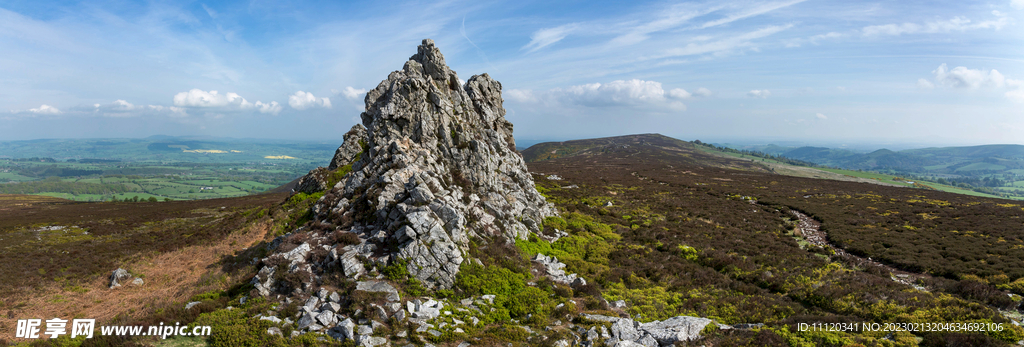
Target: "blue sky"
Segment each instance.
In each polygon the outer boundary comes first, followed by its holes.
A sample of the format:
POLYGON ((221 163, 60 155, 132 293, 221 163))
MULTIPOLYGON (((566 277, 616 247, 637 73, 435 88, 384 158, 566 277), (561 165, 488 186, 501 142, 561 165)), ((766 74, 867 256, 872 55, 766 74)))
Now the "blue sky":
POLYGON ((423 38, 433 38, 462 79, 485 72, 502 82, 508 119, 514 123, 516 137, 522 140, 565 139, 656 132, 689 140, 774 142, 793 141, 839 145, 849 143, 916 143, 930 146, 1024 142, 1024 0, 968 1, 848 1, 785 0, 682 2, 561 1, 335 2, 250 2, 0 1, 0 137, 0 141, 42 138, 139 137, 154 135, 200 135, 263 138, 337 139, 358 120, 363 94, 403 64, 423 38))

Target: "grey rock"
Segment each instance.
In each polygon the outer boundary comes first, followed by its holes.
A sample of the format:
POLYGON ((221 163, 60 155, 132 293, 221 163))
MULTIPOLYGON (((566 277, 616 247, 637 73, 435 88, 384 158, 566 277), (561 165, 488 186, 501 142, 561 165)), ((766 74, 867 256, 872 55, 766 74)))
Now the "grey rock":
POLYGON ((280 328, 276 327, 269 327, 267 331, 268 334, 271 335, 283 336, 283 333, 280 328))
POLYGON ((321 324, 325 326, 332 326, 337 323, 337 319, 333 311, 324 311, 316 316, 316 320, 321 324))
POLYGON ((632 341, 618 341, 612 346, 615 347, 641 347, 644 346, 640 344, 632 341))
POLYGON ((201 303, 202 302, 196 301, 192 302, 190 302, 185 305, 185 310, 187 310, 201 303))
POLYGON ((399 294, 397 290, 392 286, 386 282, 380 281, 362 281, 357 283, 356 291, 374 292, 387 293, 387 300, 392 302, 400 300, 399 294))
POLYGON ((314 296, 309 297, 303 306, 303 308, 311 312, 316 311, 320 301, 319 297, 314 296))
POLYGON ((612 308, 626 308, 627 305, 625 301, 623 300, 618 300, 614 302, 611 305, 612 308))
POLYGON ((362 145, 367 143, 368 138, 366 128, 361 124, 355 124, 343 137, 343 143, 337 150, 328 168, 330 171, 346 165, 352 164, 363 151, 362 145))
POLYGON ((277 267, 270 267, 264 266, 251 281, 258 293, 264 297, 269 296, 272 291, 274 283, 274 273, 277 267))
POLYGON ((467 347, 471 346, 471 344, 467 342, 462 342, 457 346, 460 347, 467 347))
POLYGON ((700 338, 700 332, 713 321, 706 318, 683 316, 678 316, 661 321, 657 321, 641 324, 640 329, 648 333, 661 344, 672 344, 678 341, 690 341, 700 338))
POLYGON ((440 331, 432 329, 431 329, 426 332, 436 337, 438 337, 442 335, 442 334, 440 331))
POLYGON ((122 268, 118 268, 111 273, 109 284, 109 288, 112 289, 120 287, 122 282, 126 281, 132 277, 130 273, 126 270, 122 268))
POLYGON ((283 321, 277 317, 273 316, 264 316, 259 318, 260 320, 264 320, 272 322, 276 324, 279 324, 283 321))
POLYGON ((382 337, 369 336, 363 337, 361 336, 359 340, 359 346, 368 347, 373 347, 384 346, 389 345, 388 340, 382 337))
POLYGON ((738 323, 740 324, 735 324, 731 326, 731 328, 738 329, 749 329, 760 328, 764 327, 764 323, 738 323))
POLYGON ((319 167, 310 171, 308 174, 300 178, 295 189, 298 192, 310 194, 333 188, 328 186, 328 177, 339 168, 353 163, 357 157, 361 156, 363 150, 362 145, 366 144, 367 136, 366 129, 362 125, 358 124, 350 129, 343 137, 343 143, 336 151, 334 156, 328 167, 319 167))
POLYGON ((326 190, 328 183, 328 178, 332 171, 323 167, 319 167, 312 170, 308 173, 300 178, 295 188, 295 191, 310 194, 326 190))
POLYGON ((348 319, 343 320, 337 324, 335 328, 340 334, 344 339, 355 339, 356 337, 354 330, 356 324, 350 318, 346 318, 348 319))
POLYGON ((641 338, 637 340, 637 343, 647 347, 659 347, 660 343, 649 334, 644 334, 641 338))
POLYGON ((329 301, 335 303, 340 303, 341 297, 340 299, 340 295, 336 292, 332 292, 329 296, 329 301))
POLYGON ((329 302, 324 304, 320 307, 320 311, 322 311, 327 312, 327 311, 335 313, 340 312, 341 306, 341 305, 336 302, 329 302))
POLYGON ((297 325, 298 323, 298 329, 301 330, 306 328, 314 324, 315 322, 315 316, 311 313, 306 313, 302 315, 302 317, 298 320, 297 325))
POLYGON ((136 277, 131 283, 136 286, 141 286, 145 283, 143 279, 141 278, 136 277))
POLYGON ((373 329, 371 325, 361 325, 357 326, 357 334, 360 335, 369 335, 373 333, 373 329))
POLYGON ((611 335, 615 338, 622 340, 635 341, 641 337, 639 332, 637 331, 634 320, 629 319, 620 319, 611 325, 611 335))
POLYGON ((299 262, 299 263, 304 262, 305 258, 312 249, 309 243, 304 243, 290 251, 283 254, 282 255, 283 258, 289 260, 293 264, 299 262))
POLYGON ((564 270, 566 264, 559 262, 557 258, 553 256, 549 257, 539 253, 534 256, 533 261, 544 266, 546 272, 552 281, 564 284, 575 285, 586 285, 586 281, 575 274, 567 274, 564 270))
POLYGON ((614 323, 623 318, 616 317, 604 316, 605 315, 589 314, 584 313, 580 315, 580 316, 588 320, 595 321, 614 323))

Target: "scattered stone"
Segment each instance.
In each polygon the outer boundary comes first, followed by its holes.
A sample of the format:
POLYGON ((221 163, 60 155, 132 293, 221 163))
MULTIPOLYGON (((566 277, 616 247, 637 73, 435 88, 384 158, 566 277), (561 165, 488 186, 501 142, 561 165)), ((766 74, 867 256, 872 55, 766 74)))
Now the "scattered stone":
POLYGON ((267 331, 268 334, 271 335, 283 336, 283 333, 280 328, 276 327, 269 327, 267 331))
POLYGON ((196 301, 192 302, 190 302, 185 305, 185 310, 187 310, 201 303, 202 302, 196 301))
POLYGON ((145 283, 143 279, 141 278, 136 277, 131 283, 136 286, 141 286, 145 283))

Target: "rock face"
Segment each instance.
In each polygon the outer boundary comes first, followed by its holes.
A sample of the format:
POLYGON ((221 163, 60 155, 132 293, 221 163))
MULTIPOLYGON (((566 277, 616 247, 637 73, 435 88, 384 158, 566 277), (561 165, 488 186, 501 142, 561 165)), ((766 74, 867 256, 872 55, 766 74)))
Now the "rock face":
POLYGON ((328 168, 320 167, 312 170, 306 175, 300 178, 295 189, 297 192, 301 192, 309 194, 326 190, 333 187, 328 187, 330 174, 341 167, 352 164, 363 153, 363 148, 366 144, 367 136, 366 129, 362 125, 358 124, 352 127, 343 137, 343 143, 337 150, 328 168))
POLYGON ((350 279, 359 279, 387 265, 404 264, 409 273, 429 288, 451 288, 460 265, 466 258, 470 237, 478 237, 485 242, 510 242, 537 232, 543 217, 556 214, 553 207, 539 194, 521 156, 515 149, 511 123, 505 120, 500 84, 486 74, 473 76, 462 86, 455 72, 447 67, 443 56, 431 40, 426 39, 400 71, 395 71, 366 95, 362 123, 349 131, 328 167, 315 169, 300 180, 298 191, 309 193, 327 190, 313 206, 313 222, 273 242, 272 249, 286 240, 301 239, 263 259, 263 268, 253 280, 259 295, 296 294, 315 288, 318 277, 329 271, 338 272, 350 279), (308 276, 308 283, 285 288, 275 283, 274 272, 286 271, 291 278, 308 276), (336 185, 328 186, 332 176, 336 178, 343 172, 347 172, 336 185), (316 256, 321 249, 327 252, 327 256, 316 256))
POLYGON ((340 167, 353 163, 364 150, 363 146, 367 145, 367 132, 365 127, 360 124, 356 124, 345 134, 343 144, 337 150, 327 170, 334 170, 340 167))

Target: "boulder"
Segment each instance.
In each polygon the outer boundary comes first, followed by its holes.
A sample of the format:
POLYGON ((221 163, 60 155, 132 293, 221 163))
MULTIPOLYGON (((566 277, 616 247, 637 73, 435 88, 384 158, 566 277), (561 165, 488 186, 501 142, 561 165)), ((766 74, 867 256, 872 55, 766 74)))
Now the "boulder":
POLYGON ((640 329, 651 335, 656 340, 661 344, 666 345, 671 345, 678 341, 689 341, 698 339, 700 332, 713 321, 706 318, 683 316, 678 316, 661 321, 657 321, 641 324, 640 329))
POLYGON ((386 282, 380 281, 362 281, 357 283, 356 290, 359 291, 374 292, 387 293, 387 300, 393 302, 397 301, 400 299, 398 291, 392 286, 386 282))
POLYGON ((118 268, 111 273, 109 287, 111 289, 121 287, 122 283, 123 283, 132 277, 130 273, 126 270, 122 268, 118 268))

